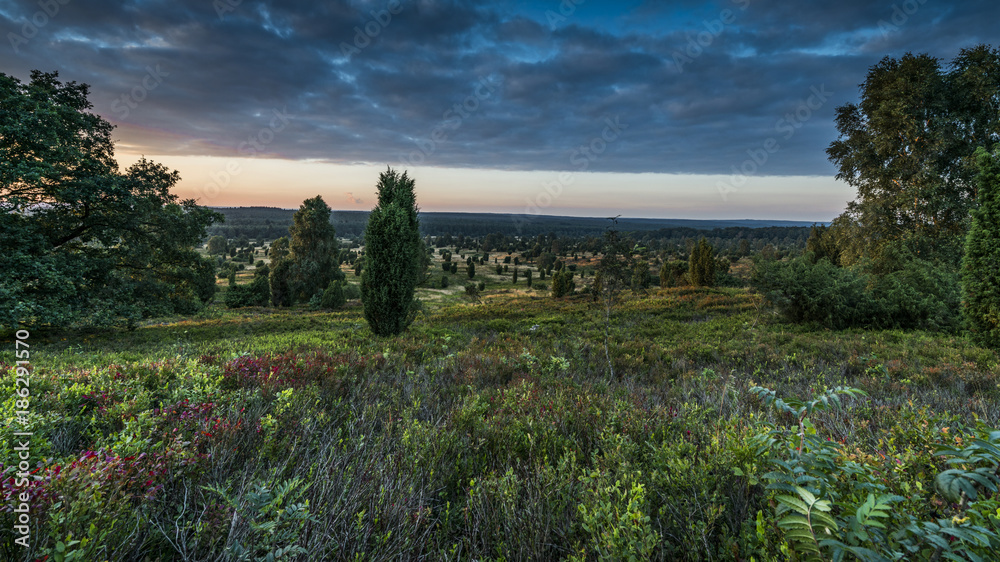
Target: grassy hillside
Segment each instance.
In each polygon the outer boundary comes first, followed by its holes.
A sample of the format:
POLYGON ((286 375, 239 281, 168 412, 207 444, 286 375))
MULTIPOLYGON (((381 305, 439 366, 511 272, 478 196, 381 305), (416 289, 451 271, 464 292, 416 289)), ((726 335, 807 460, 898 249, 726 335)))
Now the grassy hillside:
MULTIPOLYGON (((956 509, 933 493, 933 476, 946 467, 933 448, 958 441, 978 420, 996 427, 1000 420, 997 355, 956 339, 922 333, 816 331, 779 322, 745 289, 666 289, 629 297, 614 314, 609 349, 618 379, 608 375, 602 314, 586 295, 554 300, 537 290, 492 288, 476 303, 453 291, 422 290, 427 305, 408 333, 388 340, 370 337, 357 301, 334 313, 263 309, 223 310, 214 305, 193 319, 162 319, 132 332, 32 334, 31 462, 37 479, 31 495, 33 554, 58 554, 60 543, 86 560, 209 560, 225 552, 263 559, 267 553, 291 552, 285 559, 484 560, 645 557, 661 560, 760 560, 786 558, 765 476, 785 448, 762 441, 773 428, 796 427, 796 419, 769 409, 749 388, 760 383, 787 397, 807 397, 827 386, 848 385, 866 390, 870 396, 847 400, 843 411, 817 412, 811 419, 817 434, 842 445, 837 458, 877 472, 878 485, 902 498, 897 510, 924 519, 947 515, 956 509)), ((11 559, 12 512, 0 515, 4 559, 11 559)), ((17 462, 8 425, 0 449, 8 475, 17 462)), ((13 352, 1 354, 6 395, 14 388, 13 352)), ((6 418, 13 416, 13 398, 4 404, 6 418)))

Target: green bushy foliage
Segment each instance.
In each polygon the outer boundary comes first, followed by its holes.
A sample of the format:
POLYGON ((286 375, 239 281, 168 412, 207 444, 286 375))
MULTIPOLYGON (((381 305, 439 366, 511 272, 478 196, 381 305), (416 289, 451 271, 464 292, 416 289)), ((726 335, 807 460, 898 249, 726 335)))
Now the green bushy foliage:
POLYGON ((247 529, 241 529, 245 535, 226 550, 237 561, 272 562, 295 560, 309 552, 298 543, 307 523, 316 519, 310 514, 308 499, 302 499, 310 485, 296 478, 276 484, 273 488, 265 484, 256 483, 253 488, 239 499, 220 487, 207 487, 209 491, 215 492, 239 517, 233 520, 234 525, 238 523, 247 529))
POLYGON ((698 242, 693 249, 689 258, 688 277, 691 283, 695 286, 714 286, 716 278, 716 270, 717 264, 714 253, 714 249, 703 236, 698 242))
POLYGON ((659 271, 660 286, 665 288, 670 287, 681 286, 687 284, 686 276, 689 265, 687 261, 674 261, 664 260, 659 271))
POLYGON ((567 269, 563 269, 553 275, 552 288, 552 296, 555 298, 560 298, 567 295, 572 294, 575 289, 575 283, 573 279, 573 273, 567 269))
POLYGON ((362 274, 361 289, 365 318, 374 333, 381 336, 399 334, 409 326, 416 316, 417 304, 414 297, 415 288, 422 278, 426 253, 420 235, 413 181, 405 172, 401 175, 390 169, 380 175, 378 185, 378 203, 369 216, 365 232, 366 256, 366 267, 362 274))
POLYGON ((288 258, 291 262, 288 273, 289 285, 295 300, 303 300, 322 293, 333 280, 344 280, 344 275, 339 266, 339 253, 335 230, 330 221, 331 210, 320 195, 310 199, 305 200, 293 216, 293 223, 290 229, 289 252, 288 258))
POLYGON ((798 423, 791 428, 778 427, 772 430, 767 444, 773 470, 763 476, 775 495, 777 524, 798 559, 807 561, 842 560, 849 556, 865 561, 902 560, 989 560, 1000 546, 1000 501, 995 497, 1000 489, 1000 431, 980 427, 967 445, 938 445, 936 455, 945 459, 945 464, 955 467, 940 471, 935 478, 934 489, 947 503, 943 511, 919 510, 920 493, 932 490, 903 488, 882 474, 888 468, 878 464, 860 463, 846 457, 840 444, 819 435, 810 418, 819 411, 839 409, 841 395, 864 394, 856 389, 841 387, 826 391, 807 401, 783 400, 767 389, 756 387, 751 389, 778 413, 791 415, 798 423))
POLYGON ((965 243, 965 253, 962 263, 963 313, 974 340, 985 346, 1000 348, 1000 144, 991 154, 981 147, 977 152, 976 157, 979 173, 977 177, 978 187, 978 207, 972 212, 972 224, 965 243))
POLYGON ((28 84, 0 72, 0 200, 0 264, 5 273, 0 279, 0 326, 6 328, 27 327, 115 326, 134 327, 139 319, 166 314, 195 312, 209 298, 203 259, 196 251, 210 225, 222 219, 220 214, 170 193, 180 179, 178 172, 143 158, 122 171, 114 159, 113 126, 91 110, 88 85, 59 81, 58 74, 33 71, 28 84))
POLYGON ((290 259, 284 258, 271 262, 271 268, 269 272, 269 282, 270 298, 272 306, 291 306, 295 301, 295 296, 292 290, 292 280, 291 276, 293 264, 290 259))
POLYGON ((320 304, 321 308, 328 310, 334 310, 343 307, 346 303, 346 296, 340 280, 331 281, 329 285, 323 293, 320 304))
POLYGON ((470 283, 465 286, 465 292, 467 296, 477 301, 480 295, 480 291, 477 284, 474 283, 470 283))
POLYGON ((250 284, 229 286, 224 296, 224 303, 229 308, 235 308, 255 306, 266 306, 270 298, 270 289, 268 279, 265 275, 256 276, 250 284))
POLYGON ((344 293, 345 300, 357 300, 361 298, 361 294, 360 289, 357 284, 346 284, 343 289, 344 293))
POLYGON ((929 262, 913 259, 906 262, 902 269, 883 276, 867 275, 863 264, 850 268, 837 267, 824 258, 813 262, 811 254, 786 261, 756 259, 751 282, 790 320, 796 322, 815 322, 834 329, 853 327, 954 329, 958 322, 958 287, 956 274, 929 262))

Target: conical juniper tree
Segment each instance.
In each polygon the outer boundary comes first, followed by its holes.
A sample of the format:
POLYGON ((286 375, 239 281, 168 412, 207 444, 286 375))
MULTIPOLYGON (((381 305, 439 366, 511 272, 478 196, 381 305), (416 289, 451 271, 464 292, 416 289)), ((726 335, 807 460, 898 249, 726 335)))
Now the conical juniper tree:
POLYGON ((996 145, 992 154, 980 147, 976 153, 976 161, 979 171, 977 178, 977 192, 978 207, 973 210, 971 226, 966 239, 965 254, 962 262, 963 294, 963 313, 974 340, 981 345, 1000 349, 1000 145, 996 145))
POLYGON ((378 202, 369 217, 365 232, 365 267, 362 272, 361 294, 365 317, 372 332, 380 336, 396 335, 405 330, 414 320, 418 304, 414 297, 415 289, 423 275, 425 249, 419 233, 418 209, 415 201, 414 180, 408 177, 407 172, 399 173, 389 168, 379 176, 378 187, 378 202))

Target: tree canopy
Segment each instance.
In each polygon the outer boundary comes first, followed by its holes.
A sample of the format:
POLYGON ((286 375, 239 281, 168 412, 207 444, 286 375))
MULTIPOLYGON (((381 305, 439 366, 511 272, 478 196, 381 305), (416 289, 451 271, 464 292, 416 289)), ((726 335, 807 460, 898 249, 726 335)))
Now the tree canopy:
POLYGON ((1000 50, 984 45, 962 51, 946 68, 933 56, 907 54, 899 59, 887 57, 871 68, 861 88, 861 102, 838 107, 836 123, 840 136, 826 151, 838 168, 838 178, 858 189, 858 197, 834 223, 831 234, 839 239, 840 261, 849 265, 864 259, 873 260, 883 273, 903 267, 897 256, 916 256, 957 266, 976 195, 974 155, 977 147, 989 147, 1000 140, 1000 50))
POLYGON ((214 294, 214 267, 193 250, 205 236, 206 227, 222 217, 190 200, 180 201, 171 191, 180 175, 144 158, 121 173, 115 160, 110 123, 90 112, 87 84, 60 83, 57 73, 32 72, 29 84, 0 72, 0 248, 5 274, 0 280, 1 323, 9 328, 20 325, 129 324, 155 314, 192 311, 214 294))

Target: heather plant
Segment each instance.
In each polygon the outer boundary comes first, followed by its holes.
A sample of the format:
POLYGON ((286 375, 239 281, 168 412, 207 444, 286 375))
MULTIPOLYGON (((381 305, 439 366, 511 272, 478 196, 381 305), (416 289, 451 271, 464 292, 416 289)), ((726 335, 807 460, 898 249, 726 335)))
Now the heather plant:
MULTIPOLYGON (((603 327, 588 299, 550 299, 504 294, 509 284, 473 307, 464 296, 448 295, 428 307, 426 319, 396 338, 370 338, 358 306, 333 314, 210 307, 211 316, 158 321, 128 334, 38 334, 38 359, 32 370, 32 468, 38 478, 28 489, 40 532, 32 536, 30 559, 62 554, 90 559, 199 560, 274 556, 328 560, 469 559, 548 560, 575 557, 656 560, 786 560, 809 555, 779 522, 795 510, 774 514, 779 494, 808 503, 793 487, 808 489, 837 525, 828 539, 906 559, 929 559, 943 540, 941 559, 981 556, 994 521, 992 479, 994 437, 974 420, 997 424, 996 353, 941 334, 895 330, 814 331, 785 323, 745 289, 669 288, 621 301, 619 321, 629 334, 610 349, 619 377, 609 378, 604 364, 603 327), (775 388, 775 396, 821 396, 826 385, 863 388, 872 398, 841 409, 816 404, 803 418, 793 400, 783 400, 792 411, 767 409, 745 381, 750 376, 775 388), (280 483, 304 483, 271 508, 280 483)), ((4 506, 10 504, 15 453, 9 425, 0 426, 4 506)), ((0 349, 3 417, 13 417, 14 355, 0 349)), ((13 512, 0 509, 0 558, 16 560, 27 552, 12 546, 13 512)), ((832 560, 837 546, 820 543, 820 555, 832 560)))

